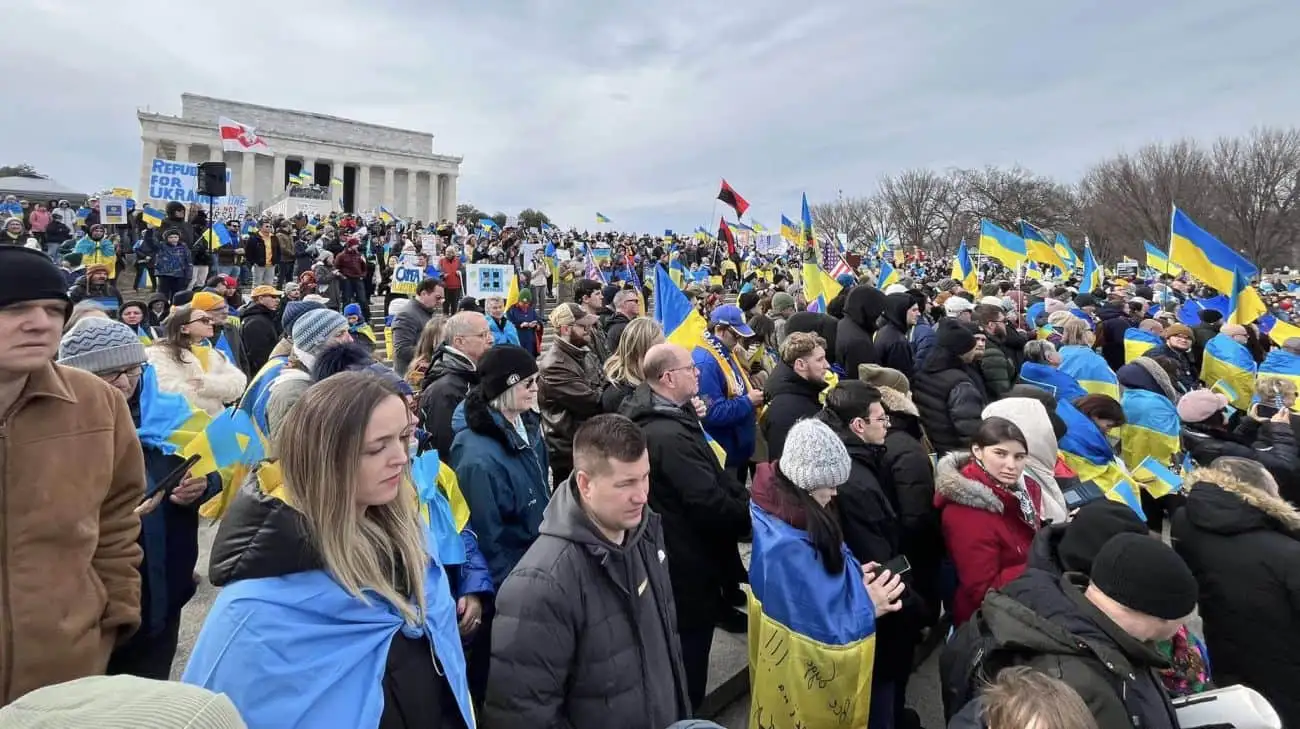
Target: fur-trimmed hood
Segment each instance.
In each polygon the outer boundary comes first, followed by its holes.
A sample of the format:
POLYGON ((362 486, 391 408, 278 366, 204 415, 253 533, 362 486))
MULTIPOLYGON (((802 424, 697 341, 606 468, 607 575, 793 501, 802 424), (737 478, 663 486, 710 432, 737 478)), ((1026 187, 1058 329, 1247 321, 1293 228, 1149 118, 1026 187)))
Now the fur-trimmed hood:
POLYGON ((878 387, 881 397, 882 405, 888 413, 903 413, 919 418, 918 410, 909 395, 889 387, 878 387))
POLYGON ((1164 396, 1176 405, 1179 395, 1169 375, 1154 359, 1144 356, 1135 358, 1132 362, 1121 367, 1117 372, 1118 383, 1126 389, 1140 389, 1164 396))
POLYGON ((946 501, 1001 515, 1005 510, 1004 500, 988 485, 965 475, 961 472, 974 458, 967 452, 951 452, 938 461, 935 479, 936 503, 946 501))
POLYGON ((1184 482, 1190 485, 1185 509, 1188 520, 1199 529, 1215 533, 1229 535, 1257 531, 1282 531, 1300 539, 1300 510, 1287 501, 1244 483, 1224 472, 1208 468, 1199 468, 1185 477, 1184 482))

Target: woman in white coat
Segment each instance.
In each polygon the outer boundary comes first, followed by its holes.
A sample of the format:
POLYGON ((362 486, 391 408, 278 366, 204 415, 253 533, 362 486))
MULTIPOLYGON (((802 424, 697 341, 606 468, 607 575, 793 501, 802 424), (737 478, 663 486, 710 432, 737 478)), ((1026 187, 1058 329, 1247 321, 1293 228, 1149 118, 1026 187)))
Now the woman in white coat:
POLYGON ((220 350, 205 343, 214 335, 213 321, 207 312, 185 306, 174 309, 163 325, 163 337, 147 349, 148 358, 156 371, 160 390, 182 394, 193 406, 213 415, 220 413, 227 405, 239 399, 247 383, 247 376, 226 358, 220 350))

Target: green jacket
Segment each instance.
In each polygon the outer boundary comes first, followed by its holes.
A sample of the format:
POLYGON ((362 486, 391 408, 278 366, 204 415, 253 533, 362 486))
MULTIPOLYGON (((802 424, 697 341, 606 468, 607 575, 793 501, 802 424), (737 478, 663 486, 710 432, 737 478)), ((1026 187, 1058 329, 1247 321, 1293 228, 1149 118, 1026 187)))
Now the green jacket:
POLYGON ((1014 384, 1016 379, 1016 372, 1014 364, 996 340, 991 337, 987 337, 987 342, 980 366, 989 396, 991 400, 997 400, 1004 396, 1014 384))

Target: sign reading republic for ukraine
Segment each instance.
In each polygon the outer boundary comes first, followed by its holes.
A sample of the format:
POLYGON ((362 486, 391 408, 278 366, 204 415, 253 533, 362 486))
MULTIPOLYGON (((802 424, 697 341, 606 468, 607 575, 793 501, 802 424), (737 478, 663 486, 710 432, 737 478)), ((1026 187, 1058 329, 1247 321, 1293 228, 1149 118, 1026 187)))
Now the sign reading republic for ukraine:
MULTIPOLYGON (((152 162, 146 200, 163 204, 174 201, 190 204, 209 205, 209 198, 198 194, 198 165, 156 158, 152 162)), ((247 198, 242 196, 226 196, 212 199, 212 204, 228 212, 233 209, 241 214, 247 206, 247 198)), ((231 180, 231 170, 226 169, 227 186, 231 180)))

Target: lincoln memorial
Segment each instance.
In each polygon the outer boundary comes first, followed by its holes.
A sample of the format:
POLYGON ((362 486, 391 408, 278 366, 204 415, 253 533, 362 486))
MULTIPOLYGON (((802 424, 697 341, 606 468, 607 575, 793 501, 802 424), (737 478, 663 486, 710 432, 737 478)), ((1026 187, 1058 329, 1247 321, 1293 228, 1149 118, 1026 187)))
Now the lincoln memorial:
POLYGON ((140 190, 148 190, 153 158, 188 162, 225 161, 231 174, 229 194, 247 197, 250 210, 259 210, 283 198, 291 175, 310 171, 317 185, 328 188, 332 178, 342 178, 342 207, 351 212, 372 211, 383 205, 397 215, 427 221, 455 219, 457 181, 461 157, 433 153, 433 134, 354 121, 327 115, 274 108, 183 93, 180 117, 138 110, 143 142, 140 190), (218 127, 218 117, 227 117, 254 128, 267 142, 275 156, 250 152, 223 152, 218 127))

